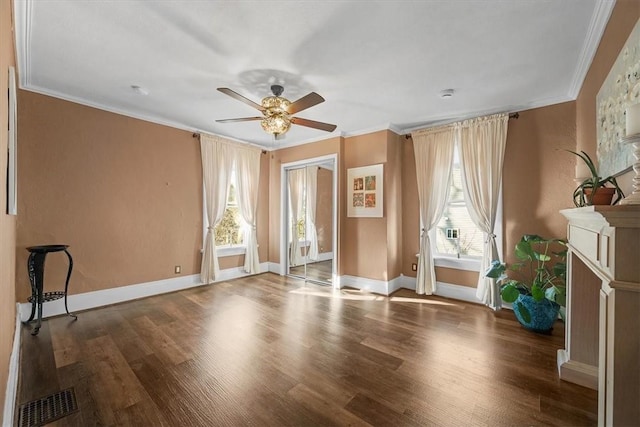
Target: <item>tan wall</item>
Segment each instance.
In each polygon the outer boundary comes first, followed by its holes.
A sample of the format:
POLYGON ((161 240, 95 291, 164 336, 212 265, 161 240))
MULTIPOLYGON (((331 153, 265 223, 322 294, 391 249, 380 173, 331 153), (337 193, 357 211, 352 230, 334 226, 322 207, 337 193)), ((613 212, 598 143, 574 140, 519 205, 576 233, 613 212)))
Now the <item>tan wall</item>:
POLYGON ((547 237, 566 237, 566 220, 558 211, 562 209, 573 207, 572 195, 575 185, 573 164, 575 155, 560 150, 575 148, 575 101, 560 104, 521 112, 519 120, 509 120, 509 126, 503 173, 503 210, 504 254, 507 262, 514 262, 513 249, 523 234, 537 234, 547 237))
MULTIPOLYGON (((384 205, 382 218, 351 218, 346 216, 346 208, 341 212, 342 224, 342 237, 341 246, 342 274, 384 281, 391 280, 399 276, 402 270, 402 149, 400 137, 391 131, 381 131, 373 133, 345 138, 344 147, 344 175, 346 175, 346 169, 384 163, 384 205)), ((345 183, 341 182, 341 187, 344 191, 345 183)), ((340 195, 346 199, 344 192, 340 195)))
MULTIPOLYGON (((26 272, 27 246, 54 243, 67 243, 74 260, 74 269, 69 290, 73 294, 200 273, 202 240, 202 175, 199 141, 189 132, 134 119, 27 91, 20 91, 19 104, 20 131, 19 176, 21 187, 19 202, 17 270, 26 272), (174 274, 174 265, 182 266, 181 275, 174 274)), ((267 261, 268 245, 269 158, 265 153, 261 160, 261 176, 257 227, 260 261, 267 261)), ((62 254, 52 254, 47 257, 45 288, 59 287, 64 280, 66 260, 62 254)), ((18 301, 24 301, 29 293, 26 274, 18 274, 17 286, 18 301)), ((244 257, 220 257, 221 269, 243 265, 244 257)))
POLYGON ((333 249, 333 220, 332 216, 333 212, 333 171, 318 167, 317 188, 316 215, 316 224, 318 239, 318 249, 319 253, 330 253, 333 249))
POLYGON ((399 277, 402 273, 402 244, 403 240, 402 229, 402 162, 403 158, 402 153, 402 137, 390 131, 386 131, 387 143, 387 158, 385 174, 385 180, 384 197, 387 208, 386 212, 387 228, 387 278, 390 280, 399 277))
MULTIPOLYGON (((19 206, 17 249, 17 269, 26 272, 27 246, 58 243, 69 244, 74 260, 74 269, 69 292, 74 294, 175 277, 174 266, 181 265, 183 276, 199 272, 202 232, 202 178, 198 139, 189 132, 174 129, 21 90, 19 101, 20 123, 19 180, 22 185, 19 206)), ((47 259, 45 287, 60 287, 65 267, 63 255, 51 254, 47 259)), ((18 274, 17 293, 20 301, 24 301, 29 292, 26 275, 18 274)))
POLYGON ((377 164, 385 164, 385 183, 383 193, 385 201, 382 218, 352 218, 346 216, 346 209, 343 213, 342 222, 343 227, 340 256, 342 263, 342 273, 346 275, 355 276, 385 281, 393 278, 388 276, 387 265, 387 222, 386 217, 390 209, 395 209, 387 203, 388 174, 387 159, 387 131, 382 131, 374 133, 345 138, 343 171, 346 175, 346 169, 377 164))
POLYGON ((419 252, 420 226, 419 205, 415 162, 415 158, 412 139, 402 136, 400 141, 402 146, 402 160, 403 164, 402 173, 402 189, 403 193, 402 198, 402 221, 403 247, 402 270, 404 275, 411 277, 417 277, 417 272, 412 270, 412 264, 417 263, 417 258, 416 256, 419 252))
MULTIPOLYGON (((7 187, 6 182, 8 136, 7 132, 8 124, 8 108, 6 95, 8 90, 8 68, 15 65, 14 41, 11 7, 12 2, 8 0, 0 0, 0 91, 3 95, 0 105, 0 147, 0 198, 2 207, 0 211, 0 295, 2 296, 0 304, 0 402, 4 402, 9 369, 9 362, 12 349, 16 320, 15 305, 15 265, 16 217, 7 215, 6 208, 7 187)), ((8 424, 9 420, 2 420, 2 414, 0 414, 0 425, 8 424)))
MULTIPOLYGON (((586 151, 592 158, 596 159, 597 138, 596 133, 596 96, 637 21, 640 17, 640 0, 618 0, 615 6, 594 58, 584 81, 577 100, 576 113, 576 121, 577 149, 586 151)), ((632 191, 631 180, 634 172, 629 172, 619 179, 619 183, 626 195, 632 191)))

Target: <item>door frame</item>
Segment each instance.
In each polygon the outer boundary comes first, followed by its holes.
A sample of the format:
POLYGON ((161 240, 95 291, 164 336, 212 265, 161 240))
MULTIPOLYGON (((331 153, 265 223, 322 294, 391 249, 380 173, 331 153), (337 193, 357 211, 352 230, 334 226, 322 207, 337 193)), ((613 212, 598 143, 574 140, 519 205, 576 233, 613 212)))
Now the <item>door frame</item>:
POLYGON ((340 288, 337 271, 338 271, 338 215, 338 172, 339 168, 338 157, 338 153, 304 159, 281 164, 281 189, 280 224, 281 228, 280 251, 280 257, 282 269, 282 275, 289 275, 288 239, 288 202, 287 179, 287 171, 291 169, 296 169, 308 166, 320 165, 329 161, 333 161, 332 182, 333 190, 332 223, 332 247, 333 251, 332 272, 332 286, 335 290, 340 288))

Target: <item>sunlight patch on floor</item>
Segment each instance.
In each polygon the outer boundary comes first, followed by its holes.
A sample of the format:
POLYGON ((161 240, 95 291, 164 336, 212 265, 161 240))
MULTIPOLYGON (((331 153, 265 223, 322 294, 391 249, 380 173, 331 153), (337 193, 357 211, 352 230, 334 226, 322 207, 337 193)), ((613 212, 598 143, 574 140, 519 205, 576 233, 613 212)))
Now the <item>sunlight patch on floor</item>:
POLYGON ((347 300, 376 301, 382 301, 386 298, 383 296, 351 290, 339 290, 327 289, 327 291, 304 287, 289 291, 290 293, 308 295, 330 298, 335 298, 347 300))
POLYGON ((450 303, 442 301, 436 300, 418 298, 398 297, 391 297, 390 300, 392 302, 407 302, 425 304, 435 305, 448 306, 459 306, 456 304, 450 303))

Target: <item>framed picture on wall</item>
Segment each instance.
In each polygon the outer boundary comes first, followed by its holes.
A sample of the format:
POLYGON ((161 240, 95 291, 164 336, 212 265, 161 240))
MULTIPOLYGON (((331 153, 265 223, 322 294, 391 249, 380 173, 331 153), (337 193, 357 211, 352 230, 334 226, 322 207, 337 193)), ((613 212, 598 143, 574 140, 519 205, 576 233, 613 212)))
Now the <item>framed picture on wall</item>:
POLYGON ((626 136, 626 109, 632 105, 640 103, 640 20, 638 20, 600 89, 596 98, 596 118, 598 170, 602 176, 618 175, 631 169, 634 162, 633 149, 632 144, 620 142, 622 138, 626 136))
POLYGON ((9 67, 8 78, 8 151, 7 178, 7 191, 6 212, 10 215, 17 215, 17 97, 15 71, 14 67, 9 67))
POLYGON ((383 164, 374 165, 355 168, 351 168, 347 170, 347 217, 383 217, 383 164))

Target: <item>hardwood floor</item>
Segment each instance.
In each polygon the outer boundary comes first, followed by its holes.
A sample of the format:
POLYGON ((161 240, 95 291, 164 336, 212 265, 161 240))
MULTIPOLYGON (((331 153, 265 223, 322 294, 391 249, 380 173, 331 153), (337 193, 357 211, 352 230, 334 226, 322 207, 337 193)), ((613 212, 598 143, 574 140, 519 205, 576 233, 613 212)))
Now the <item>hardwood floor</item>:
POLYGON ((386 297, 344 289, 335 295, 330 288, 268 273, 79 313, 78 321, 62 316, 45 321, 38 337, 29 336, 30 327, 23 327, 18 404, 74 386, 80 411, 53 423, 59 426, 120 425, 143 426, 199 426, 274 425, 316 426, 335 425, 418 426, 514 426, 547 425, 577 426, 596 425, 597 392, 558 380, 555 359, 564 339, 563 325, 558 323, 551 336, 533 334, 519 327, 511 311, 493 312, 482 306, 436 297, 420 298, 407 289, 386 297))

